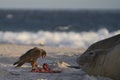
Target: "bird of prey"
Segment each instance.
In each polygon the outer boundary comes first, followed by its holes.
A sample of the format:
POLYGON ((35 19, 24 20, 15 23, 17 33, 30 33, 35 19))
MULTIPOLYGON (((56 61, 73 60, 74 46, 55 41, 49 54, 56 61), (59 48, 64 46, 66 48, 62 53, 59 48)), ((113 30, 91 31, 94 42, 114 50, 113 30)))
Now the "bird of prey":
POLYGON ((20 67, 25 63, 30 63, 32 67, 32 68, 36 68, 38 66, 37 61, 37 59, 41 57, 45 59, 46 57, 46 51, 42 49, 40 49, 36 47, 35 47, 31 49, 26 52, 26 53, 19 57, 19 60, 12 65, 18 65, 15 67, 20 67))

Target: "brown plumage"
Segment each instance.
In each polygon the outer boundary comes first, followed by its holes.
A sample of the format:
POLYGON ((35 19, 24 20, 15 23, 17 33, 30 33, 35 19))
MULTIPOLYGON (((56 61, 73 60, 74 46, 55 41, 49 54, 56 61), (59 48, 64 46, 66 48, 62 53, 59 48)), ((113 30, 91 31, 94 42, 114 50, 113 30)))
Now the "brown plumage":
POLYGON ((32 68, 38 67, 37 66, 37 59, 41 57, 44 58, 46 57, 46 51, 42 49, 40 49, 36 47, 34 47, 34 48, 27 51, 26 53, 19 57, 19 60, 12 65, 18 65, 15 67, 20 67, 25 63, 31 63, 32 68))

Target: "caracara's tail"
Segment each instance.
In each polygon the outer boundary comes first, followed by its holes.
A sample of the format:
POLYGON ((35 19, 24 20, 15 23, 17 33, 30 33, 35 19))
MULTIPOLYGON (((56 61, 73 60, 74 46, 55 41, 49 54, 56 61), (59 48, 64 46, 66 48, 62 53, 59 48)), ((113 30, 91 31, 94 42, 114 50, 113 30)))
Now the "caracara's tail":
POLYGON ((18 65, 15 67, 20 67, 26 62, 20 61, 15 62, 13 65, 18 65))
POLYGON ((19 63, 19 61, 18 61, 13 64, 14 65, 15 65, 19 63))

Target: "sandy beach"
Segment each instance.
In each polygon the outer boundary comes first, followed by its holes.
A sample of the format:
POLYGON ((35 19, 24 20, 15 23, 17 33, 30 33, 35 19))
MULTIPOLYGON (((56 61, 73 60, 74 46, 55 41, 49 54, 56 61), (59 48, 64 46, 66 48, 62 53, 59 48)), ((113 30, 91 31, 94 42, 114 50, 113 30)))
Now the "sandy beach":
POLYGON ((36 46, 38 47, 43 49, 46 50, 47 54, 47 58, 46 60, 38 59, 38 63, 40 67, 43 63, 48 63, 51 69, 57 70, 61 70, 63 72, 59 73, 34 73, 30 72, 31 70, 31 65, 27 63, 23 65, 23 66, 19 68, 15 68, 15 66, 13 66, 13 63, 18 60, 19 56, 20 56, 30 49, 34 47, 36 47, 35 46, 27 45, 8 44, 7 44, 0 44, 0 80, 112 80, 107 78, 106 78, 98 76, 99 77, 90 76, 85 73, 85 72, 80 69, 71 68, 67 66, 78 66, 78 64, 76 62, 76 58, 86 50, 81 48, 77 48, 59 47, 41 46, 36 46))
MULTIPOLYGON (((93 44, 104 39, 111 37, 115 35, 120 34, 120 10, 114 8, 118 6, 116 5, 114 0, 113 5, 115 4, 112 9, 112 4, 111 0, 109 6, 107 1, 88 0, 90 1, 84 0, 86 1, 80 0, 43 0, 25 0, 1 0, 0 3, 0 40, 0 80, 112 80, 101 76, 95 76, 89 75, 82 70, 77 63, 76 60, 79 56, 82 61, 78 61, 78 63, 82 64, 82 62, 87 64, 83 65, 89 67, 90 67, 92 62, 93 66, 95 64, 92 68, 95 69, 94 71, 90 68, 89 70, 94 73, 95 72, 102 72, 108 75, 109 71, 111 71, 111 75, 114 75, 112 71, 118 72, 115 76, 119 76, 119 72, 118 65, 119 58, 114 55, 119 54, 119 52, 112 56, 114 54, 114 50, 113 46, 117 45, 120 41, 120 36, 114 40, 110 41, 106 41, 94 46, 86 52, 87 56, 87 59, 85 55, 84 62, 80 56, 80 55, 93 44), (43 48, 47 53, 46 59, 38 58, 38 67, 42 67, 43 63, 47 63, 50 69, 55 70, 60 70, 62 73, 39 73, 31 72, 32 68, 29 63, 25 63, 22 67, 16 68, 14 64, 18 60, 20 56, 28 51, 34 47, 43 48), (106 55, 100 54, 95 60, 97 53, 101 53, 102 50, 104 54, 106 55), (98 10, 97 8, 97 4, 94 4, 98 2, 98 10), (67 3, 71 1, 71 5, 67 3), (80 7, 80 3, 84 7, 80 7), (84 8, 85 3, 87 8, 84 8), (115 59, 110 57, 115 56, 115 59), (109 7, 108 10, 105 6, 109 7), (112 53, 109 56, 108 53, 112 53), (99 66, 97 69, 96 65, 99 66), (116 66, 117 64, 117 68, 113 66, 116 66), (111 62, 114 62, 115 65, 111 62), (73 7, 72 9, 72 5, 74 5, 73 7), (94 53, 93 55, 90 53, 94 53), (56 8, 61 7, 62 8, 56 8)), ((120 0, 116 0, 116 1, 120 1, 120 0)), ((30 59, 31 61, 34 59, 30 59)))

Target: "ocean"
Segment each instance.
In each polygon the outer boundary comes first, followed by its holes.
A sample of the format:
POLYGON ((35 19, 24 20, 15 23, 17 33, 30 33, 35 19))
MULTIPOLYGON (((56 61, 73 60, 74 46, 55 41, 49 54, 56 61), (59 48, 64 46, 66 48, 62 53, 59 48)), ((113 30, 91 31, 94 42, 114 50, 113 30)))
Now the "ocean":
POLYGON ((0 9, 0 43, 10 43, 15 44, 34 45, 39 45, 54 46, 63 47, 82 48, 86 48, 92 44, 93 43, 100 40, 113 36, 117 34, 120 34, 120 10, 14 10, 0 9))

